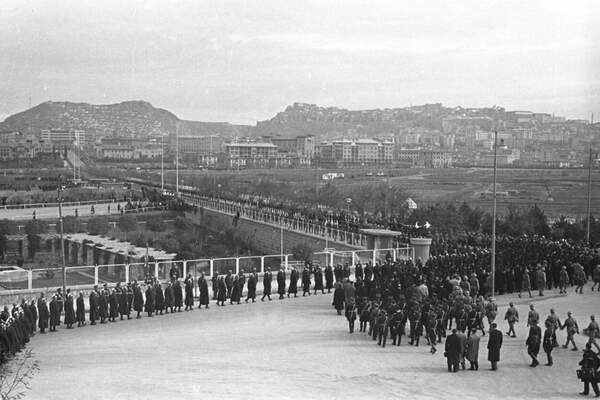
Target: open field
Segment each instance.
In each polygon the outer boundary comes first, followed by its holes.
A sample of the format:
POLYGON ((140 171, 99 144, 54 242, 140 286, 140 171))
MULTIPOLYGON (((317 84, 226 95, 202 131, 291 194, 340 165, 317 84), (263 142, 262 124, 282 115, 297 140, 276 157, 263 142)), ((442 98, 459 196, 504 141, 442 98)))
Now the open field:
MULTIPOLYGON (((66 330, 62 325, 57 333, 37 334, 29 344, 42 368, 33 379, 28 399, 50 399, 72 396, 83 399, 111 399, 119 397, 134 399, 193 398, 362 399, 382 399, 399 398, 430 399, 577 398, 582 386, 574 374, 582 353, 558 348, 554 353, 554 367, 544 366, 545 356, 541 355, 542 366, 530 369, 525 347, 527 308, 530 300, 515 301, 521 316, 515 340, 505 335, 498 372, 491 372, 487 360, 487 335, 482 337, 480 347, 480 370, 447 374, 442 345, 436 355, 430 355, 428 346, 410 347, 404 337, 402 346, 380 348, 363 333, 348 334, 345 318, 337 315, 331 306, 331 295, 315 295, 305 298, 274 300, 270 302, 217 307, 211 301, 211 308, 153 317, 66 330)), ((546 297, 532 299, 543 319, 553 306, 562 319, 570 309, 582 328, 587 325, 589 314, 599 311, 600 293, 590 292, 588 284, 584 295, 557 296, 556 291, 547 292, 546 297)), ((509 297, 499 296, 499 316, 503 316, 509 297)), ((581 349, 587 338, 577 334, 575 341, 581 349)), ((565 342, 565 331, 558 331, 560 345, 565 342)), ((505 323, 499 318, 500 329, 506 331, 505 323)))
MULTIPOLYGON (((180 171, 180 178, 183 184, 192 184, 193 180, 210 178, 215 186, 226 181, 247 190, 257 187, 260 192, 269 187, 263 182, 269 182, 275 190, 284 187, 293 188, 291 195, 305 190, 314 189, 318 184, 322 190, 327 183, 319 178, 326 172, 345 172, 345 178, 328 182, 347 191, 358 191, 367 186, 379 183, 383 188, 388 184, 402 188, 420 205, 452 203, 458 205, 465 201, 474 208, 491 209, 492 169, 486 168, 412 169, 383 170, 387 176, 377 176, 378 168, 365 169, 324 169, 213 171, 180 171)), ((555 218, 562 216, 577 218, 585 216, 587 208, 587 187, 588 171, 584 169, 499 169, 497 174, 498 208, 500 214, 505 213, 511 204, 518 207, 526 207, 536 204, 543 209, 548 217, 555 218)), ((596 170, 592 172, 592 214, 600 215, 600 171, 596 170)), ((175 182, 175 171, 167 171, 165 175, 166 182, 175 182)), ((160 182, 160 171, 146 172, 155 182, 160 182)))

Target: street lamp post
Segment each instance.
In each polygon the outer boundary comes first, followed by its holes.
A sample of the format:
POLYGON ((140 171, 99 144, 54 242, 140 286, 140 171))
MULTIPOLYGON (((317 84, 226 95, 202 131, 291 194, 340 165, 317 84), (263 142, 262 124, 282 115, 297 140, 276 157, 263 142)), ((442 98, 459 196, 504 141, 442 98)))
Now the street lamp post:
POLYGON ((66 266, 64 244, 64 231, 63 227, 62 206, 62 202, 63 200, 61 196, 62 187, 57 188, 57 198, 59 214, 59 222, 60 240, 61 250, 62 272, 62 287, 63 293, 66 293, 66 266))
POLYGON ((496 186, 497 164, 497 130, 494 133, 494 153, 493 176, 493 201, 492 224, 492 232, 491 255, 491 295, 494 296, 495 292, 495 264, 496 242, 496 214, 497 210, 496 197, 496 186))

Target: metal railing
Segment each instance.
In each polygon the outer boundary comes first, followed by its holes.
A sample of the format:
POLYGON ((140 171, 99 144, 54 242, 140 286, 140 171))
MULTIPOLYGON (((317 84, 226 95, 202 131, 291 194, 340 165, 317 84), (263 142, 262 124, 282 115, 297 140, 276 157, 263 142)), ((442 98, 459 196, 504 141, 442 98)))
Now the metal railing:
POLYGON ((288 230, 303 234, 326 239, 336 243, 359 247, 366 247, 366 235, 358 232, 351 232, 331 226, 327 226, 313 222, 313 221, 300 218, 290 218, 280 215, 276 212, 269 212, 252 206, 248 206, 241 203, 218 199, 200 197, 185 194, 180 197, 192 204, 208 209, 234 216, 239 213, 240 217, 253 221, 269 225, 278 228, 282 227, 288 230))
MULTIPOLYGON (((275 271, 282 267, 288 272, 293 265, 304 264, 299 260, 295 260, 292 254, 277 254, 275 255, 247 256, 220 258, 168 261, 122 264, 73 266, 65 268, 67 286, 74 289, 88 289, 106 283, 112 286, 118 282, 130 282, 136 280, 142 282, 149 276, 154 277, 161 281, 166 281, 170 279, 172 268, 181 278, 191 274, 195 281, 203 273, 208 279, 215 275, 223 275, 229 272, 238 274, 242 271, 248 273, 254 270, 261 275, 268 268, 275 271)), ((24 269, 0 271, 0 295, 44 291, 62 286, 62 268, 45 268, 28 270, 24 269)), ((329 265, 348 264, 352 267, 359 262, 363 264, 369 262, 374 264, 378 261, 391 257, 393 261, 402 260, 412 260, 414 256, 412 247, 390 249, 341 251, 326 251, 313 253, 313 262, 323 266, 329 265)))
MULTIPOLYGON (((35 208, 43 208, 58 207, 58 202, 53 202, 49 203, 31 203, 15 204, 1 205, 0 210, 28 209, 35 208)), ((105 204, 110 204, 115 203, 123 201, 112 199, 101 199, 97 200, 79 201, 67 202, 63 202, 62 205, 63 207, 68 206, 80 206, 84 205, 105 204)))

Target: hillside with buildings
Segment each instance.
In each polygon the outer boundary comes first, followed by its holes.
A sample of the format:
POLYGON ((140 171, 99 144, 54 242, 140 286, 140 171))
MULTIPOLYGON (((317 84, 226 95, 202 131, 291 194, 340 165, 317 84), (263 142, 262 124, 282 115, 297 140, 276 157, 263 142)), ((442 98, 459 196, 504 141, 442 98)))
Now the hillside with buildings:
POLYGON ((172 160, 178 146, 181 161, 190 167, 259 168, 308 167, 315 165, 360 166, 368 165, 443 168, 453 166, 492 166, 494 133, 498 133, 498 164, 507 167, 581 167, 587 163, 589 148, 600 147, 600 124, 584 120, 570 120, 549 114, 526 111, 508 111, 498 106, 478 108, 446 107, 439 103, 390 109, 350 110, 295 102, 269 120, 257 122, 256 126, 236 125, 230 123, 186 121, 180 120, 173 114, 141 100, 109 105, 94 105, 82 103, 47 102, 8 118, 0 124, 0 160, 32 158, 38 154, 55 153, 73 146, 99 161, 104 160, 111 162, 172 160))

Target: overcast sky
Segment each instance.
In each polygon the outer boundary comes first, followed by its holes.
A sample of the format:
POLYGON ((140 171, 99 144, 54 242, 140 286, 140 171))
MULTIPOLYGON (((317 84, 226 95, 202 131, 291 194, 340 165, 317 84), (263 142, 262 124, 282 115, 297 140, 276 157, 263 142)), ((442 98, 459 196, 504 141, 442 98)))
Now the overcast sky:
POLYGON ((268 0, 254 1, 45 1, 1 0, 0 5, 0 119, 23 110, 46 100, 103 103, 142 99, 169 110, 184 119, 251 123, 268 118, 295 101, 354 109, 403 107, 413 104, 441 102, 449 106, 500 106, 588 119, 593 111, 600 121, 600 1, 422 1, 305 1, 268 0))

